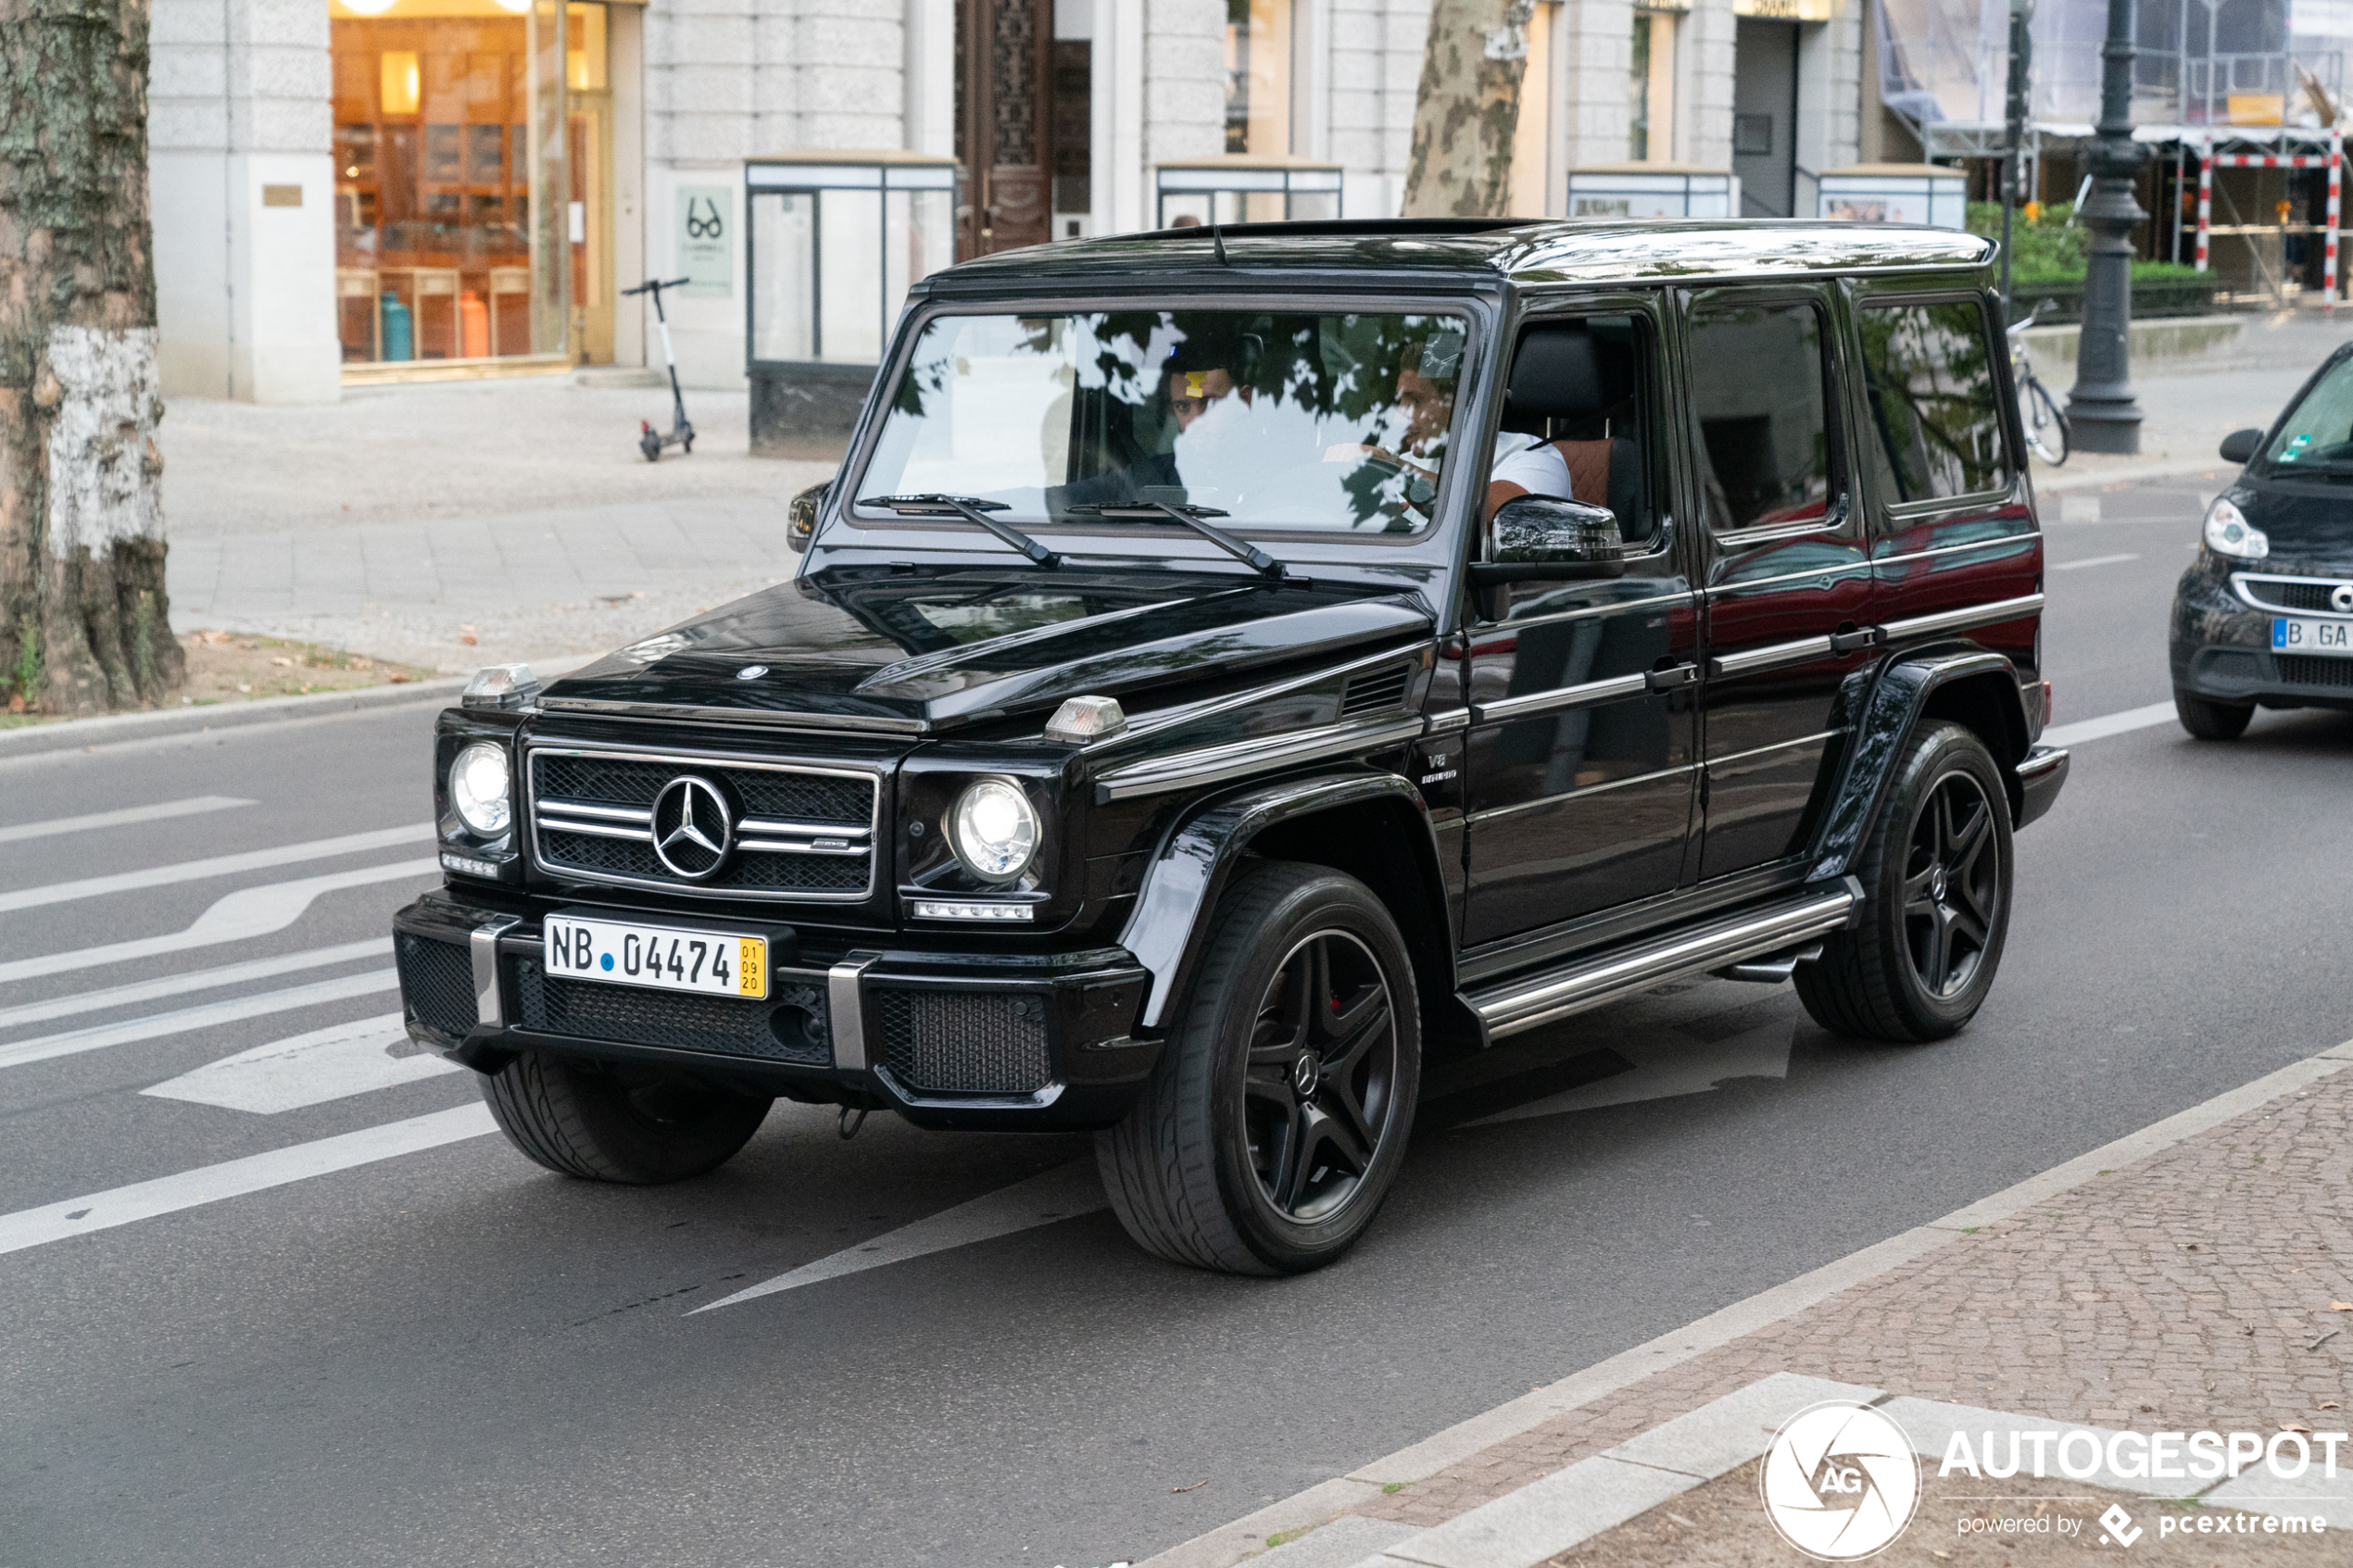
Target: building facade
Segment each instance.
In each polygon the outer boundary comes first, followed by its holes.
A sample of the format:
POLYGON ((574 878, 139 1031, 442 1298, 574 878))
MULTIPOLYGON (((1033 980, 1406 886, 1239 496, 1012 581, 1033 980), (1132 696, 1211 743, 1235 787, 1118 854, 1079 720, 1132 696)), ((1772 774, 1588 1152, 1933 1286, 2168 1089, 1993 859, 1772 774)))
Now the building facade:
MULTIPOLYGON (((747 158, 827 153, 838 186, 856 151, 952 161, 953 202, 889 208, 875 231, 920 259, 1214 218, 1396 215, 1403 197, 1429 0, 154 0, 151 134, 163 373, 168 393, 287 403, 328 400, 350 381, 533 372, 585 364, 660 363, 647 307, 620 292, 650 276, 689 280, 666 304, 683 380, 698 387, 744 384, 753 268, 768 290, 822 291, 826 271, 868 265, 851 238, 882 194, 824 190, 800 207, 747 185, 747 158)), ((1565 215, 1570 170, 1632 162, 1731 170, 1750 215, 1811 214, 1815 173, 1856 160, 1862 130, 1865 0, 1540 0, 1532 19, 1512 193, 1516 212, 1565 215)))

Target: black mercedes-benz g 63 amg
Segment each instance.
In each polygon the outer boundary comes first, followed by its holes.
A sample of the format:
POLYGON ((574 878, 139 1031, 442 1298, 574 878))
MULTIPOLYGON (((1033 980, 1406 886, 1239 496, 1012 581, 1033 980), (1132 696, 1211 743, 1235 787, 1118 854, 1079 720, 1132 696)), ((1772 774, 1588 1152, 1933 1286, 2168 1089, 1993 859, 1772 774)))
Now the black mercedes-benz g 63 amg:
POLYGON ((2014 830, 2050 808, 2067 755, 2037 743, 2049 704, 2038 658, 2043 554, 1982 240, 1952 232, 1830 224, 1444 222, 1272 224, 1060 244, 957 266, 917 287, 836 482, 793 502, 799 577, 649 637, 542 690, 520 666, 489 670, 438 725, 435 784, 446 884, 396 917, 396 952, 411 1033, 477 1071, 500 1125, 532 1160, 576 1177, 649 1183, 706 1172, 743 1147, 776 1096, 957 1129, 1094 1129, 1111 1204, 1138 1242, 1168 1260, 1245 1273, 1302 1271, 1336 1258, 1370 1222, 1404 1156, 1425 1052, 1477 1048, 1688 973, 1791 979, 1817 1021, 1858 1039, 1929 1041, 1962 1028, 1992 986, 2008 924, 2014 830))

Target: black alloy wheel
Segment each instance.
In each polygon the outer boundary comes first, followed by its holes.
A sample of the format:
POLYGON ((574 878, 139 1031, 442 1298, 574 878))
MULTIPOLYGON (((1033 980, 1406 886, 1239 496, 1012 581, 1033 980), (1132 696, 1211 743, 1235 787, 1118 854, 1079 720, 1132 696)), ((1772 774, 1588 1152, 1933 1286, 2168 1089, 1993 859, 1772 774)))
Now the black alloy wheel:
POLYGON ((1266 989, 1248 1048, 1243 1110, 1253 1173, 1267 1202, 1295 1222, 1311 1223, 1342 1205, 1368 1173, 1382 1135, 1397 1075, 1396 1012, 1378 963, 1362 940, 1345 930, 1319 930, 1292 947, 1266 989))
POLYGON ((1994 808, 1979 780, 1969 771, 1957 769, 1935 781, 1913 829, 1903 890, 1905 918, 1914 970, 1923 990, 1942 1001, 1966 990, 1983 959, 1997 918, 2001 882, 1994 841, 1994 808))
POLYGON ((1416 978, 1394 919, 1364 883, 1319 865, 1262 861, 1238 873, 1214 915, 1204 951, 1154 1068, 1126 1121, 1097 1136, 1098 1162, 1111 1206, 1137 1244, 1162 1259, 1197 1268, 1259 1275, 1303 1273, 1339 1259, 1369 1226, 1404 1160, 1418 1090, 1421 1040, 1416 978))
POLYGON ((1893 781, 1853 869, 1866 897, 1856 925, 1827 937, 1819 960, 1799 965, 1793 976, 1799 997, 1817 1023, 1847 1038, 1905 1044, 1946 1038, 1965 1027, 1991 992, 2007 933, 2013 864, 2012 821, 1999 767, 1979 736, 1957 723, 1931 721, 1915 732, 1896 763, 1893 781))

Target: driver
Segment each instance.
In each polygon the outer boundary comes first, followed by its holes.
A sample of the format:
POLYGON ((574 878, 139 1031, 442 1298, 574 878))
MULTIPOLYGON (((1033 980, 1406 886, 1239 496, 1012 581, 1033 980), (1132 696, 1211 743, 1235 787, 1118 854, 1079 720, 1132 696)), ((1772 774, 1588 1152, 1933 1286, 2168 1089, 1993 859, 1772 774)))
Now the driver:
MULTIPOLYGON (((1361 457, 1400 468, 1435 484, 1453 407, 1454 384, 1451 378, 1442 383, 1427 374, 1421 361, 1400 370, 1396 383, 1397 408, 1406 420, 1399 454, 1376 445, 1342 444, 1326 453, 1327 462, 1361 457)), ((1489 520, 1504 502, 1527 495, 1570 498, 1573 492, 1568 464, 1557 446, 1540 436, 1499 431, 1491 465, 1484 513, 1489 520)))

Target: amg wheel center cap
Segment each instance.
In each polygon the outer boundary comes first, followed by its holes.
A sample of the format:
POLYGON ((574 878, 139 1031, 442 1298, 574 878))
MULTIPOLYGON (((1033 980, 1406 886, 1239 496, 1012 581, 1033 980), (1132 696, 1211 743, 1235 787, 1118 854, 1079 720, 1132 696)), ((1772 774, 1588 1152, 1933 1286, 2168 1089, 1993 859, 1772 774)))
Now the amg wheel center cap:
POLYGON ((716 873, 724 862, 732 839, 733 825, 726 801, 714 784, 695 775, 680 775, 665 784, 655 799, 651 816, 653 847, 660 861, 675 875, 689 881, 701 881, 716 873))
POLYGON ((1946 869, 1940 865, 1932 871, 1929 889, 1932 899, 1939 902, 1944 901, 1948 889, 1948 876, 1946 869))
POLYGON ((1292 1085, 1297 1096, 1302 1100, 1312 1098, 1318 1082, 1317 1062, 1312 1054, 1303 1052, 1295 1060, 1292 1071, 1292 1085))

